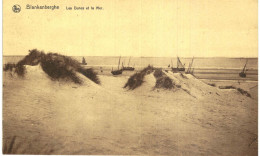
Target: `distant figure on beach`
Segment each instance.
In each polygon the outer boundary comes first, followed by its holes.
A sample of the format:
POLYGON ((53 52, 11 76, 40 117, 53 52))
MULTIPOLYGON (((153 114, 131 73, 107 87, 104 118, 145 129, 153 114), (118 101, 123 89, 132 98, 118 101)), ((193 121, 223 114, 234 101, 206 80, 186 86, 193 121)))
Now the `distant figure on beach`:
POLYGON ((100 71, 103 72, 102 67, 100 67, 100 71))

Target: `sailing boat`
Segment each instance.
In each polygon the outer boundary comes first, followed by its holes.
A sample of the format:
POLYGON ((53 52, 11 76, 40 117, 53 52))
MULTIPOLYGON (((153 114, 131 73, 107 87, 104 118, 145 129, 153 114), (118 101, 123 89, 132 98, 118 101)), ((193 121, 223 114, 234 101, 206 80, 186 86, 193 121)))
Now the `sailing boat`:
POLYGON ((239 73, 239 76, 245 78, 246 76, 246 67, 248 60, 247 60, 242 71, 242 72, 239 73))
POLYGON ((136 69, 134 67, 130 67, 129 65, 131 57, 129 59, 128 66, 126 67, 123 66, 123 70, 134 71, 136 69))
POLYGON ((83 65, 87 65, 85 58, 83 56, 82 63, 83 65))
POLYGON ((120 56, 118 64, 118 70, 114 70, 113 72, 113 67, 111 73, 114 75, 118 75, 122 74, 123 69, 119 69, 120 62, 121 56, 120 56))
POLYGON ((185 67, 184 66, 181 62, 178 56, 177 57, 177 68, 173 68, 172 66, 172 71, 176 72, 177 71, 185 71, 185 67))
POLYGON ((184 73, 188 74, 192 74, 194 69, 193 67, 193 71, 191 68, 193 64, 194 58, 193 56, 191 63, 189 63, 189 66, 186 72, 184 73))

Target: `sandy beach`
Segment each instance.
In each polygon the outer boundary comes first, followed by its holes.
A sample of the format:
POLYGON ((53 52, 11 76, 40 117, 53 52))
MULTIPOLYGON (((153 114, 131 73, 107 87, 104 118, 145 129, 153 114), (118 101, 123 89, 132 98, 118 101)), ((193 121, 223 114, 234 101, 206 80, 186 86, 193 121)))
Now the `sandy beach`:
POLYGON ((259 4, 257 0, 155 0, 113 0, 92 0, 84 1, 74 0, 17 1, 3 0, 2 45, 3 82, 2 121, 2 153, 12 155, 124 155, 211 156, 258 156, 258 88, 259 24, 258 20, 259 4))
POLYGON ((130 76, 126 75, 117 76, 109 75, 98 75, 101 82, 100 86, 81 75, 77 75, 85 82, 81 85, 63 81, 52 81, 43 71, 39 65, 33 66, 27 65, 25 78, 13 76, 8 72, 3 72, 3 145, 9 147, 15 136, 12 152, 22 154, 71 154, 116 155, 238 155, 257 155, 257 112, 258 108, 257 99, 258 81, 237 81, 198 79, 188 73, 182 77, 179 73, 164 72, 175 82, 183 87, 169 90, 154 88, 155 78, 152 73, 145 76, 144 83, 133 91, 123 87, 130 76), (219 89, 219 86, 228 86, 230 85, 241 88, 249 93, 251 97, 243 95, 235 89, 219 89))

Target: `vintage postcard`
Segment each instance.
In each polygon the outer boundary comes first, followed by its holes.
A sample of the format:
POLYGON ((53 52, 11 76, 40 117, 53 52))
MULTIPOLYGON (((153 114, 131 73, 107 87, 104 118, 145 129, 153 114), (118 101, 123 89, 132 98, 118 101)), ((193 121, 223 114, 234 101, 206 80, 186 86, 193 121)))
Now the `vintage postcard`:
POLYGON ((199 155, 254 156, 258 154, 258 16, 258 0, 252 0, 131 0, 3 0, 3 94, 2 117, 3 129, 2 154, 65 155, 171 155, 195 156, 199 155))

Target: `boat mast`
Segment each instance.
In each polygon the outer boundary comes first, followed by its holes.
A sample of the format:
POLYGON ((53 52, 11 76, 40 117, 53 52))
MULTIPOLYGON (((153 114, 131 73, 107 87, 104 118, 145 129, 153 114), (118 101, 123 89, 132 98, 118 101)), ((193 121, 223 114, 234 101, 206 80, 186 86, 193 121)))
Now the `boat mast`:
POLYGON ((177 67, 178 69, 180 64, 181 68, 183 68, 184 67, 181 62, 178 56, 177 57, 178 61, 177 59, 177 67))
POLYGON ((120 56, 118 64, 118 69, 119 71, 120 62, 121 56, 120 56))
POLYGON ((247 58, 246 64, 245 64, 242 72, 245 73, 245 70, 248 60, 247 58))
POLYGON ((192 61, 190 65, 190 71, 193 64, 194 58, 194 57, 193 55, 192 61))
POLYGON ((191 68, 193 63, 194 57, 194 55, 190 64, 189 62, 189 67, 187 71, 187 73, 190 73, 192 71, 191 68))
POLYGON ((129 68, 129 65, 131 57, 129 59, 128 66, 129 68))
POLYGON ((179 57, 177 55, 177 68, 179 68, 179 57))

